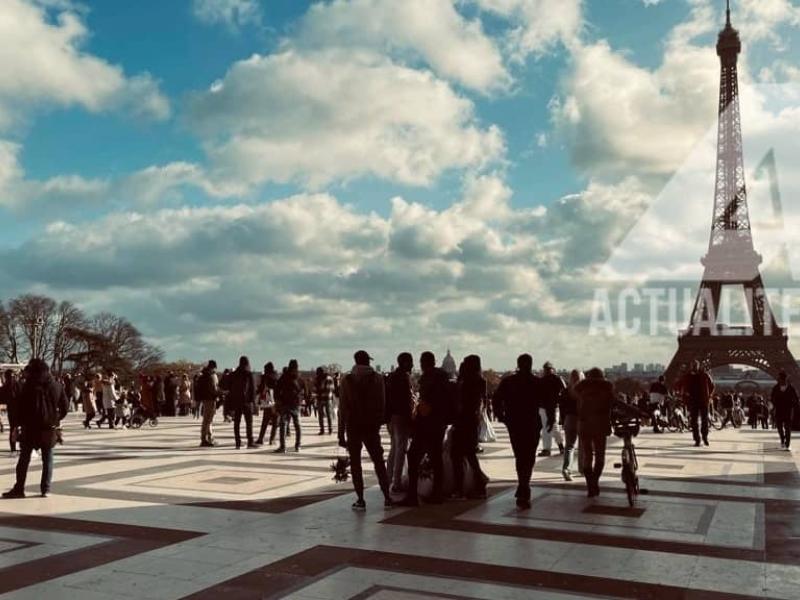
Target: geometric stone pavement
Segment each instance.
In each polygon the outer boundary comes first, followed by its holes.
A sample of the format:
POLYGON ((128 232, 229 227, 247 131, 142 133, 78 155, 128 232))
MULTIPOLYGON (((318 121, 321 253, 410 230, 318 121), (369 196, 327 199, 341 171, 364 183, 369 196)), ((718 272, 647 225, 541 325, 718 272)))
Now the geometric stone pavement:
MULTIPOLYGON (((78 416, 70 415, 64 423, 66 445, 57 448, 53 495, 0 502, 0 598, 108 600, 132 598, 175 599, 260 598, 410 600, 425 599, 726 598, 800 598, 800 476, 796 454, 779 450, 776 432, 747 429, 712 431, 710 448, 694 448, 689 434, 654 434, 644 429, 636 441, 643 489, 636 510, 628 510, 618 472, 611 467, 619 454, 619 442, 611 437, 601 497, 587 500, 582 482, 563 482, 560 456, 537 460, 532 510, 521 513, 514 510, 513 459, 505 430, 497 425, 498 442, 484 445, 481 464, 491 479, 489 499, 384 511, 374 479, 368 475, 367 513, 352 513, 352 485, 332 482, 330 465, 337 455, 336 436, 317 436, 314 419, 304 419, 305 440, 301 454, 272 455, 269 448, 235 451, 231 425, 216 422, 218 448, 199 448, 199 422, 190 418, 164 418, 158 427, 138 430, 82 430, 78 416)), ((15 460, 0 449, 0 486, 11 487, 15 460)), ((29 476, 29 493, 38 489, 39 462, 34 458, 29 476)))

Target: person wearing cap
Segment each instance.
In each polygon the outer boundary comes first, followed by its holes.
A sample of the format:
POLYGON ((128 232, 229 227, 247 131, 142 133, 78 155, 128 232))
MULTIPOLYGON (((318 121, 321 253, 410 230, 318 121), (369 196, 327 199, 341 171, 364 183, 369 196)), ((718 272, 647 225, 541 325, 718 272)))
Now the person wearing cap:
POLYGON ((280 423, 280 444, 274 453, 286 453, 286 444, 285 446, 287 432, 290 422, 294 424, 295 436, 295 452, 301 452, 301 425, 299 417, 300 406, 305 393, 305 388, 299 378, 299 367, 297 359, 291 359, 287 368, 278 381, 277 387, 279 403, 280 423))
POLYGON ((778 380, 771 393, 771 401, 773 405, 775 413, 775 423, 780 437, 781 447, 790 451, 791 436, 793 417, 796 412, 800 407, 798 405, 798 394, 794 387, 789 381, 788 375, 785 371, 781 371, 778 376, 778 380))
POLYGON ((380 429, 385 419, 385 393, 383 379, 370 365, 372 359, 366 351, 360 350, 354 354, 355 365, 349 374, 345 376, 341 384, 341 402, 339 414, 339 444, 348 450, 353 483, 357 498, 352 507, 359 512, 365 510, 363 471, 361 463, 362 446, 366 449, 372 461, 384 497, 385 507, 390 508, 393 504, 390 494, 388 472, 383 458, 384 450, 381 443, 380 429))
POLYGON ((202 412, 201 437, 200 447, 211 447, 215 446, 213 438, 213 421, 217 408, 216 403, 220 395, 218 378, 216 373, 217 365, 216 361, 210 359, 207 365, 203 368, 195 387, 195 399, 200 404, 202 412))
POLYGON ((435 355, 431 352, 423 352, 420 358, 421 376, 419 380, 419 401, 414 414, 411 445, 408 452, 409 486, 405 497, 400 504, 404 506, 418 506, 419 502, 417 489, 421 461, 426 454, 429 458, 433 469, 433 491, 427 502, 437 504, 443 502, 443 446, 444 436, 450 411, 450 381, 446 371, 436 367, 435 355))
POLYGON ((542 423, 541 435, 542 449, 539 454, 540 457, 550 457, 553 438, 555 439, 560 451, 563 455, 564 447, 561 432, 556 419, 556 408, 562 396, 566 390, 566 386, 562 378, 556 373, 552 363, 548 361, 543 364, 543 374, 540 379, 542 392, 540 412, 542 423))

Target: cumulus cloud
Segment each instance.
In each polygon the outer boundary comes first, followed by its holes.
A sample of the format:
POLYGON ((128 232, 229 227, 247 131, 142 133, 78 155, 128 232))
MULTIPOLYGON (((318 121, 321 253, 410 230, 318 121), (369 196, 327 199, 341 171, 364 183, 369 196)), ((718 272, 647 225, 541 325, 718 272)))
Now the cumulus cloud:
POLYGON ((231 197, 241 193, 241 187, 234 185, 222 185, 210 180, 200 165, 187 162, 174 162, 161 165, 153 165, 126 175, 114 178, 86 178, 76 174, 64 174, 45 179, 28 178, 18 159, 22 148, 20 144, 0 139, 0 206, 26 218, 50 220, 54 218, 99 210, 110 211, 133 207, 148 208, 155 206, 162 207, 177 204, 184 200, 186 190, 200 190, 206 195, 214 198, 231 197))
POLYGON ((18 123, 19 118, 26 116, 31 107, 78 106, 90 111, 123 110, 154 119, 163 119, 169 116, 170 110, 169 102, 160 92, 157 84, 149 74, 140 74, 128 79, 121 68, 83 51, 81 47, 88 34, 86 27, 79 13, 66 4, 46 5, 19 0, 4 0, 0 5, 0 61, 3 65, 3 75, 0 79, 0 128, 7 129, 18 123))
MULTIPOLYGON (((562 300, 554 295, 552 281, 569 273, 576 261, 588 266, 589 258, 567 256, 587 240, 563 208, 515 209, 510 205, 510 191, 498 175, 485 175, 469 180, 458 203, 438 211, 406 199, 396 198, 389 215, 362 214, 327 194, 305 194, 262 204, 115 213, 92 223, 91 228, 61 220, 18 248, 2 252, 2 276, 19 286, 53 290, 60 296, 77 296, 87 302, 100 295, 117 308, 134 299, 148 331, 184 332, 173 351, 187 338, 198 340, 210 330, 265 331, 276 344, 290 343, 296 333, 325 331, 323 349, 344 352, 351 340, 363 339, 365 329, 373 332, 375 343, 390 348, 396 338, 410 340, 419 335, 498 343, 493 352, 502 353, 501 338, 533 332, 554 319, 564 318, 562 300), (478 313, 491 314, 490 322, 477 320, 478 313), (176 322, 164 323, 169 314, 176 322)), ((609 222, 610 215, 633 209, 618 198, 627 191, 606 189, 581 199, 565 199, 565 204, 581 203, 582 217, 610 238, 616 234, 609 222)), ((605 247, 592 247, 598 261, 605 247)))
POLYGON ((421 58, 439 75, 483 92, 506 89, 512 79, 504 64, 500 50, 492 38, 484 31, 480 20, 468 20, 456 10, 453 0, 357 0, 335 0, 329 3, 314 4, 303 19, 296 43, 304 46, 317 47, 345 46, 373 48, 421 58))
POLYGON ((367 338, 377 355, 389 358, 401 347, 416 349, 437 343, 479 347, 490 365, 512 360, 512 353, 536 340, 536 350, 546 348, 550 358, 565 360, 568 354, 554 339, 540 337, 573 329, 578 336, 588 328, 594 274, 648 203, 647 186, 632 178, 616 186, 592 181, 585 192, 566 197, 548 207, 514 208, 510 189, 498 173, 467 178, 461 198, 451 206, 437 210, 408 198, 395 197, 388 215, 364 214, 328 194, 303 194, 266 203, 114 213, 89 226, 60 220, 18 248, 0 253, 0 280, 13 282, 13 286, 51 291, 54 295, 138 315, 144 329, 174 354, 200 358, 203 352, 242 352, 236 345, 239 334, 257 332, 247 351, 296 353, 325 362, 345 356, 367 338), (208 336, 214 332, 226 332, 215 345, 208 336))
POLYGON ((221 24, 231 28, 235 28, 249 24, 260 24, 262 17, 261 8, 257 0, 192 0, 192 12, 199 21, 206 24, 221 24))
POLYGON ((334 181, 370 175, 411 185, 428 185, 446 169, 480 167, 500 158, 504 151, 503 137, 497 128, 478 124, 472 103, 429 72, 407 68, 369 51, 336 49, 301 52, 289 49, 273 55, 257 55, 234 64, 222 79, 205 92, 193 95, 189 109, 189 124, 204 140, 212 162, 213 177, 255 185, 266 181, 301 182, 315 188, 334 181))
POLYGON ((577 43, 583 22, 582 9, 582 0, 472 0, 480 9, 502 17, 510 22, 511 28, 506 35, 506 50, 513 60, 521 61, 530 56, 541 56, 560 43, 570 47, 577 43))
POLYGON ((664 174, 673 172, 715 119, 719 64, 712 49, 674 43, 665 51, 663 63, 653 71, 638 66, 604 41, 578 47, 574 52, 574 67, 566 82, 566 93, 552 103, 552 113, 557 126, 568 140, 575 164, 584 170, 617 173, 636 173, 664 174))

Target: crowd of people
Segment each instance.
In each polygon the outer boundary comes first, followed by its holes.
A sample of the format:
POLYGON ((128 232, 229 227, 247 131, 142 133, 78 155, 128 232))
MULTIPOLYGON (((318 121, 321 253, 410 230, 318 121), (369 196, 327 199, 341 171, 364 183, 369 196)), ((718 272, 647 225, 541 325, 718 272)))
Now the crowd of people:
POLYGON ((714 417, 740 424, 745 418, 735 413, 747 405, 751 426, 756 427, 765 411, 772 415, 783 448, 790 449, 792 421, 800 409, 798 394, 784 372, 780 374, 768 402, 753 396, 749 401, 732 393, 715 393, 713 379, 695 361, 670 391, 662 377, 651 385, 648 396, 630 397, 618 393, 601 369, 573 370, 565 383, 549 361, 535 374, 530 354, 519 355, 515 371, 506 375, 490 393, 478 355, 466 356, 454 378, 437 365, 433 352, 421 353, 417 375, 411 353, 401 353, 393 370, 384 376, 373 368, 367 351, 355 352, 353 369, 343 375, 318 367, 311 382, 304 380, 294 359, 278 373, 270 362, 256 375, 245 355, 236 368, 218 374, 216 361, 211 360, 196 374, 141 375, 137 383, 124 386, 112 371, 88 375, 77 381, 70 376, 55 377, 41 359, 32 360, 19 378, 7 370, 0 388, 0 406, 7 409, 11 452, 20 447, 16 483, 4 498, 22 498, 32 451, 41 451, 43 468, 40 492, 48 495, 52 479, 53 449, 59 438, 59 424, 69 410, 83 409, 85 426, 131 427, 164 415, 184 415, 200 419, 200 447, 215 447, 214 418, 221 408, 224 421, 232 423, 236 449, 279 443, 273 452, 284 454, 291 439, 295 452, 301 452, 303 436, 300 415, 317 415, 320 436, 338 434, 338 443, 347 453, 356 499, 354 510, 365 510, 362 449, 370 456, 387 507, 420 505, 421 473, 430 474, 430 492, 423 500, 439 504, 447 498, 486 498, 488 479, 480 464, 481 443, 494 439, 492 420, 503 422, 509 433, 518 479, 515 502, 522 511, 531 505, 531 479, 537 457, 550 457, 555 443, 562 458, 562 476, 572 482, 575 456, 590 498, 599 495, 607 442, 616 413, 629 415, 631 407, 660 432, 669 418, 679 414, 691 430, 695 446, 709 445, 709 421, 714 417), (385 425, 389 439, 388 460, 384 460, 382 429, 385 425), (259 434, 255 435, 254 418, 260 414, 259 434))

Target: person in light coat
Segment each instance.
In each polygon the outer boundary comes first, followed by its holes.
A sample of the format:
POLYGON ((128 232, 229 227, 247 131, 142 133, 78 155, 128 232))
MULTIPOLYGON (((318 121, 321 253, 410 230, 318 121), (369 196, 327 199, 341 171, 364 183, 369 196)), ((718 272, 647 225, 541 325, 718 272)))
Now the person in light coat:
POLYGON ((115 385, 116 379, 116 375, 110 370, 102 380, 102 397, 103 417, 97 423, 98 427, 107 420, 110 428, 114 430, 115 412, 116 401, 120 398, 115 385))

